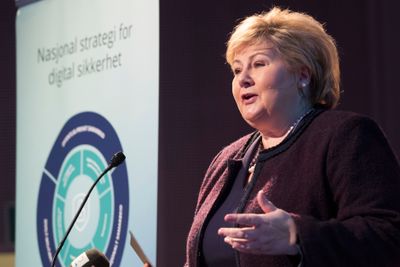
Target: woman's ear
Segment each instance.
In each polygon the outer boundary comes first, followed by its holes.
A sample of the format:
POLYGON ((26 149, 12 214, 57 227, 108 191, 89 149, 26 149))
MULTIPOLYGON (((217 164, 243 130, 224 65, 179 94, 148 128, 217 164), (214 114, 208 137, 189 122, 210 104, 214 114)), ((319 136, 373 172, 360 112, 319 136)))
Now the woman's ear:
POLYGON ((308 88, 309 85, 311 80, 311 74, 309 68, 305 66, 302 66, 298 71, 298 85, 297 83, 298 88, 304 91, 304 89, 308 88))

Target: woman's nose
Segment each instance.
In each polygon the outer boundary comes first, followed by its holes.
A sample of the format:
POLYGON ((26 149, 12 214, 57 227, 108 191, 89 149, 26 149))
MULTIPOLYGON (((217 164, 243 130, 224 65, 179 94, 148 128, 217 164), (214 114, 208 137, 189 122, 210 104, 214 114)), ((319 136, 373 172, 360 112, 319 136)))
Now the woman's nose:
POLYGON ((250 87, 254 85, 254 81, 248 70, 243 70, 240 75, 239 79, 239 83, 240 87, 245 88, 246 88, 250 87))

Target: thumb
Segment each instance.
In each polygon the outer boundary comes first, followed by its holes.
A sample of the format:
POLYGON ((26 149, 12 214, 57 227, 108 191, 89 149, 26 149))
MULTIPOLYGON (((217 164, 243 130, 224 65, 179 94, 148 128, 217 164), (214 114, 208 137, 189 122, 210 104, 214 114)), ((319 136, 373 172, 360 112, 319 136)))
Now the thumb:
POLYGON ((278 208, 270 201, 269 201, 262 190, 260 190, 257 195, 257 201, 262 210, 266 213, 268 213, 276 210, 278 208))

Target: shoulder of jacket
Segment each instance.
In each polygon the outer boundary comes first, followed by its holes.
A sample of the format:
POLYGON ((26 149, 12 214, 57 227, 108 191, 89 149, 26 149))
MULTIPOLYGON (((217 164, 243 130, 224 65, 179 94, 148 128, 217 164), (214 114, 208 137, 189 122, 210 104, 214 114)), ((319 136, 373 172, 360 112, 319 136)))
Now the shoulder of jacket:
POLYGON ((229 155, 231 159, 232 158, 241 158, 247 149, 258 137, 260 135, 258 131, 254 131, 254 132, 248 134, 240 138, 226 146, 222 149, 220 153, 224 155, 229 155))
POLYGON ((372 127, 376 128, 376 127, 380 128, 374 119, 366 115, 348 111, 336 110, 327 110, 320 113, 315 119, 315 123, 320 127, 328 127, 334 130, 339 130, 341 128, 366 127, 372 127))

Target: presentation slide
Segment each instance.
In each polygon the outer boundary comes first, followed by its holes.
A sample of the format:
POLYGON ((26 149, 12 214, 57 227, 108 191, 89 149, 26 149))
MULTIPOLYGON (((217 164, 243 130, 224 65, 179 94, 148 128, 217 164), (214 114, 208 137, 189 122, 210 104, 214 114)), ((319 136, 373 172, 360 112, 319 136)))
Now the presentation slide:
POLYGON ((127 159, 103 177, 95 188, 58 256, 57 266, 69 266, 74 259, 91 248, 96 248, 107 256, 112 266, 142 266, 141 262, 131 246, 130 232, 132 233, 153 265, 156 263, 158 132, 159 44, 159 3, 155 0, 100 0, 94 1, 72 0, 42 0, 19 9, 16 18, 17 52, 17 134, 16 235, 16 266, 51 266, 52 257, 89 189, 108 164, 115 153, 122 150, 127 159))

